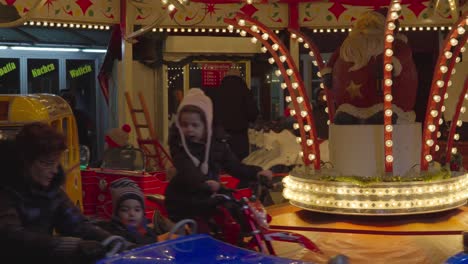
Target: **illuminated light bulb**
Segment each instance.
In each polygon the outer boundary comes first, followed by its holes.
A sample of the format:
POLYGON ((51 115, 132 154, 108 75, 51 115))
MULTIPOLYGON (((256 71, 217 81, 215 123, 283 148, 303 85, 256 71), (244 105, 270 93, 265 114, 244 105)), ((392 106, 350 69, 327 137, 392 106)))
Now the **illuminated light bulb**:
POLYGON ((301 111, 301 114, 299 114, 303 117, 306 117, 307 115, 307 111, 303 111, 305 110, 301 111))
POLYGON ((297 82, 293 82, 292 84, 292 88, 295 89, 296 89, 300 86, 299 85, 297 82))
POLYGON ((171 12, 175 10, 176 6, 175 8, 175 5, 171 4, 168 5, 168 10, 171 12))
POLYGON ((457 124, 458 127, 461 127, 463 125, 463 121, 462 120, 458 120, 456 124, 457 124))
POLYGON ((400 11, 401 9, 401 5, 398 3, 394 3, 391 8, 392 10, 396 11, 400 11))
POLYGON ((294 33, 292 33, 291 36, 291 38, 296 39, 297 37, 298 36, 294 33))
POLYGON ((313 57, 314 56, 314 52, 312 50, 311 52, 310 50, 309 55, 313 57))
POLYGON ((393 55, 393 50, 391 49, 386 49, 385 51, 385 55, 389 57, 393 55))
POLYGON ((319 72, 318 70, 317 75, 319 78, 322 77, 320 71, 319 72))
POLYGON ((267 33, 263 33, 265 34, 261 34, 263 35, 261 36, 263 40, 268 40, 269 36, 267 33))
POLYGON ((255 44, 256 44, 258 40, 256 39, 258 38, 252 37, 251 40, 252 43, 255 44))
POLYGON ((304 48, 309 49, 310 47, 308 43, 304 43, 303 47, 304 45, 304 48))
POLYGON ((429 126, 428 124, 428 129, 430 132, 434 132, 436 128, 435 125, 431 124, 429 126))
POLYGON ((432 147, 434 143, 435 142, 431 139, 428 139, 426 142, 426 144, 430 147, 432 147))
POLYGON ((391 125, 387 125, 386 124, 385 129, 387 132, 392 132, 393 130, 393 126, 391 125))
POLYGON ((272 49, 276 51, 277 50, 279 49, 279 45, 276 43, 272 45, 272 49))
POLYGON ((445 54, 443 55, 447 58, 445 59, 450 59, 452 56, 452 52, 448 51, 447 51, 443 53, 445 54))
POLYGON ((393 70, 393 65, 391 64, 386 64, 385 66, 385 70, 390 72, 391 71, 393 70))
POLYGON ((388 110, 385 110, 385 115, 387 116, 391 116, 393 113, 394 112, 390 109, 386 109, 388 110))
POLYGON ((265 53, 267 52, 267 48, 263 46, 261 49, 262 52, 265 53))
POLYGON ((460 50, 462 53, 466 51, 466 48, 464 47, 463 46, 460 50))
POLYGON ((441 107, 441 112, 445 112, 446 108, 444 105, 441 107))
POLYGON ((386 94, 384 98, 385 98, 385 101, 391 102, 393 98, 391 94, 386 94))
POLYGON ((302 103, 304 101, 303 97, 300 96, 296 98, 296 99, 298 103, 302 103))
POLYGON ((286 89, 287 88, 287 84, 285 83, 281 83, 281 87, 282 89, 286 89))
POLYGON ((449 96, 448 93, 445 93, 444 95, 444 99, 448 99, 449 96))
POLYGON ((253 0, 247 0, 247 2, 246 0, 247 4, 251 5, 252 3, 253 5, 253 0))
POLYGON ((438 139, 439 138, 441 137, 441 132, 439 130, 436 135, 438 139))
POLYGON ((386 158, 386 162, 390 163, 393 162, 393 156, 391 155, 387 155, 386 158))
POLYGON ((330 125, 331 123, 331 121, 329 120, 327 120, 327 125, 330 125))
POLYGON ((454 140, 459 140, 460 139, 460 135, 458 133, 454 135, 454 140))
POLYGON ((307 139, 306 142, 307 146, 309 146, 313 145, 314 141, 311 139, 307 139))
POLYGON ((325 101, 327 101, 327 96, 325 95, 323 95, 322 99, 325 101))
POLYGON ((270 64, 274 64, 275 63, 275 59, 272 57, 268 59, 268 61, 270 64))
POLYGON ((293 70, 291 69, 287 69, 286 72, 288 76, 291 76, 293 74, 293 70))
POLYGON ((444 85, 444 81, 440 80, 438 80, 437 82, 436 80, 436 85, 440 88, 442 88, 444 85))
POLYGON ((391 19, 395 20, 398 19, 399 16, 397 12, 391 12, 391 16, 390 14, 391 19))
POLYGON ((292 102, 292 100, 291 96, 286 96, 285 99, 286 102, 292 102))
POLYGON ((438 125, 442 125, 444 121, 442 120, 444 119, 440 118, 438 123, 440 124, 438 125))
POLYGON ((451 74, 454 75, 456 73, 456 69, 454 68, 453 67, 451 74))
POLYGON ((247 32, 243 30, 241 30, 239 34, 244 37, 247 35, 247 32))
POLYGON ((462 113, 465 113, 466 109, 466 107, 464 106, 460 108, 460 112, 462 113))
POLYGON ((285 55, 280 56, 279 58, 281 62, 285 62, 287 58, 285 55))
POLYGON ((430 112, 431 116, 435 118, 436 117, 438 116, 438 111, 436 110, 431 110, 430 112))
POLYGON ((391 35, 387 35, 386 37, 386 41, 390 43, 394 41, 394 37, 391 35))
POLYGON ((299 137, 296 137, 296 141, 297 143, 301 143, 302 141, 303 140, 299 137))
POLYGON ((450 43, 452 46, 456 46, 458 44, 458 40, 454 38, 452 38, 451 40, 450 38, 450 43))
POLYGON ((321 89, 324 89, 325 87, 324 83, 320 83, 319 85, 321 89))
POLYGON ((457 148, 453 147, 451 150, 452 154, 457 154, 457 148))
POLYGON ((329 113, 329 111, 328 107, 325 107, 324 111, 327 113, 329 113))
POLYGON ((391 86, 392 84, 393 83, 391 79, 385 79, 385 85, 387 86, 391 86))
POLYGON ((431 160, 432 162, 432 155, 426 155, 425 157, 426 161, 430 162, 431 160))
POLYGON ((314 66, 318 66, 318 64, 316 60, 312 61, 312 62, 314 66))
POLYGON ((385 144, 387 147, 392 147, 393 145, 393 141, 391 140, 387 140, 386 139, 385 144))
POLYGON ((304 41, 303 38, 300 37, 296 40, 300 43, 302 43, 304 41))
POLYGON ((441 146, 437 145, 435 147, 435 151, 439 151, 440 147, 441 146))
POLYGON ((275 70, 275 75, 279 77, 281 75, 281 71, 279 70, 275 70))
POLYGON ((304 125, 304 129, 307 133, 308 132, 311 130, 311 126, 309 125, 304 125))
POLYGON ((316 157, 315 154, 309 154, 308 157, 308 159, 312 161, 313 159, 314 161, 316 157))
POLYGON ((440 71, 443 73, 446 73, 448 71, 448 67, 444 65, 440 67, 440 71))
POLYGON ((161 2, 164 6, 165 5, 168 3, 168 0, 161 0, 161 2))
POLYGON ((389 22, 388 25, 388 29, 390 30, 394 30, 396 27, 395 23, 391 22, 389 22))
POLYGON ((298 128, 299 130, 299 126, 300 127, 298 123, 294 123, 293 126, 293 128, 297 130, 298 128))
POLYGON ((245 26, 246 21, 244 19, 240 19, 238 22, 238 25, 243 27, 244 26, 245 26))
POLYGON ((252 30, 250 31, 257 32, 258 29, 256 25, 252 25, 250 29, 252 30))
POLYGON ((455 60, 456 63, 459 63, 461 60, 460 56, 459 58, 458 56, 455 60))

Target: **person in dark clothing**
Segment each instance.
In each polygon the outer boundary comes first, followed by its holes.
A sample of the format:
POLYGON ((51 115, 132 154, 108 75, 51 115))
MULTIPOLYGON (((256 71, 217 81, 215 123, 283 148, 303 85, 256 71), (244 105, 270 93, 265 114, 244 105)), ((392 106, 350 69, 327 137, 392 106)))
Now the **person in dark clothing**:
POLYGON ((208 89, 207 94, 211 99, 213 103, 214 113, 214 124, 222 126, 229 135, 227 142, 239 160, 242 160, 249 155, 249 149, 248 130, 249 122, 254 122, 259 114, 256 103, 250 90, 241 76, 238 70, 230 69, 222 80, 219 88, 208 89))
POLYGON ((165 193, 166 198, 165 203, 170 219, 175 222, 188 218, 194 219, 199 222, 199 229, 204 233, 203 226, 216 211, 216 207, 220 202, 213 198, 211 194, 222 192, 223 188, 219 181, 219 174, 222 170, 237 178, 247 181, 255 181, 261 174, 271 179, 272 173, 268 170, 264 171, 259 167, 242 164, 229 148, 224 136, 216 129, 212 129, 212 102, 200 89, 191 88, 180 104, 175 124, 170 128, 169 145, 176 171, 175 175, 170 182, 165 193))
POLYGON ((92 155, 94 155, 93 150, 94 152, 93 141, 93 136, 95 132, 95 127, 94 122, 85 111, 77 108, 76 103, 76 97, 70 90, 66 89, 61 91, 61 97, 68 102, 73 113, 76 121, 78 133, 79 143, 80 145, 84 145, 88 147, 92 155))
POLYGON ((109 249, 100 243, 104 240, 110 241, 110 248, 114 248, 119 242, 121 250, 127 244, 123 238, 115 236, 91 224, 69 198, 62 188, 65 181, 65 174, 60 165, 61 156, 66 147, 64 136, 45 123, 31 123, 24 126, 14 140, 0 141, 0 166, 3 172, 2 183, 0 187, 0 243, 2 247, 2 258, 12 260, 16 263, 29 263, 33 260, 42 263, 91 263, 105 256, 109 249))
POLYGON ((113 209, 112 219, 106 222, 100 223, 99 226, 111 233, 122 236, 129 241, 138 245, 143 245, 157 242, 157 235, 149 226, 144 212, 145 206, 144 199, 144 195, 137 183, 127 178, 121 178, 111 183, 110 188, 112 197, 113 209))

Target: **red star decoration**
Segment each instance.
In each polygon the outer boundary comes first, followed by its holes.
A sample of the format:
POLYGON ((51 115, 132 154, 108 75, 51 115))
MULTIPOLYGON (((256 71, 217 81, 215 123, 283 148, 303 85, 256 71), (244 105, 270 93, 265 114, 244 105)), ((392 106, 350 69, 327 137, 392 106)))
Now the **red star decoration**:
POLYGON ((58 0, 48 0, 44 3, 45 7, 46 5, 49 13, 51 7, 53 7, 54 3, 52 3, 58 0))
POLYGON ((219 8, 217 8, 216 9, 215 4, 211 3, 207 3, 204 8, 205 12, 205 14, 209 14, 210 16, 210 17, 216 13, 216 10, 219 10, 219 8))
POLYGON ((92 7, 93 3, 89 0, 78 0, 74 2, 78 5, 79 5, 84 15, 85 13, 86 15, 86 12, 91 5, 92 7))
POLYGON ((336 19, 338 20, 342 13, 346 10, 348 10, 340 3, 335 2, 328 10, 334 15, 335 15, 336 19))
POLYGON ((246 14, 246 15, 251 17, 252 15, 258 11, 258 10, 255 6, 248 4, 244 5, 241 9, 240 7, 240 11, 241 11, 246 14))
MULTIPOLYGON (((416 1, 407 1, 409 4, 408 9, 409 9, 417 16, 415 17, 419 17, 420 13, 427 8, 426 7, 422 2, 424 2, 424 0, 418 0, 416 1)), ((404 0, 402 4, 405 2, 404 0)))

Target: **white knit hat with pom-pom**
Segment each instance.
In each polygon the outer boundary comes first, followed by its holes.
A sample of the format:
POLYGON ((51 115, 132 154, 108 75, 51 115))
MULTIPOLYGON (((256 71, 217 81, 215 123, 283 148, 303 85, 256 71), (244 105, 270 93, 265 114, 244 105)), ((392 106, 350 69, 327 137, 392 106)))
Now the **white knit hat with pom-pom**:
POLYGON ((191 88, 188 92, 184 97, 178 108, 178 116, 176 119, 176 125, 179 131, 182 142, 184 149, 193 162, 197 167, 199 166, 203 174, 208 174, 208 166, 209 154, 211 143, 212 130, 213 114, 213 105, 211 99, 205 95, 205 94, 201 89, 197 88, 191 88), (206 123, 207 141, 205 147, 205 153, 203 162, 197 159, 190 151, 187 146, 186 140, 179 123, 179 118, 180 111, 183 107, 188 105, 195 106, 199 108, 204 112, 206 119, 206 123))

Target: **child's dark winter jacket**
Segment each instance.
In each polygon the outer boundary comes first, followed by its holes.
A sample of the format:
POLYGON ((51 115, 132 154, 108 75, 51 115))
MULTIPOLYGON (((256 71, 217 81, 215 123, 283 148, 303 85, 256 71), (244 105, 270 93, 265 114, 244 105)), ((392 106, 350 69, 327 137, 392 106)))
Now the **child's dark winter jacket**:
POLYGON ((123 237, 128 241, 137 245, 144 245, 153 243, 157 242, 157 237, 154 231, 146 226, 141 227, 145 229, 143 233, 138 230, 129 228, 124 225, 119 221, 114 219, 107 222, 99 223, 98 225, 105 230, 115 235, 123 237))
POLYGON ((65 179, 64 171, 60 170, 58 174, 52 181, 50 188, 44 190, 37 186, 29 179, 25 175, 21 166, 21 162, 15 154, 15 143, 11 141, 0 141, 0 166, 2 170, 2 184, 0 188, 0 243, 2 247, 2 258, 15 257, 11 261, 18 263, 30 263, 31 259, 41 263, 65 263, 64 259, 71 259, 78 256, 74 255, 77 251, 78 244, 83 239, 102 241, 111 235, 105 231, 89 223, 79 210, 68 197, 61 187, 65 179), (53 235, 54 230, 62 236, 53 235))
MULTIPOLYGON (((210 187, 204 182, 208 180, 219 180, 219 173, 222 170, 237 178, 245 180, 256 180, 256 175, 261 169, 260 167, 247 165, 241 163, 232 152, 225 140, 225 136, 220 129, 214 129, 212 137, 208 163, 209 167, 207 175, 203 174, 198 166, 196 167, 186 152, 181 142, 180 133, 175 125, 171 127, 169 141, 170 150, 177 173, 170 182, 166 190, 166 206, 170 219, 174 221, 179 221, 186 218, 193 218, 197 216, 210 215, 213 211, 217 204, 216 200, 210 198, 211 194, 210 187)), ((205 153, 205 144, 201 144, 187 141, 187 146, 193 156, 202 161, 205 153)))

